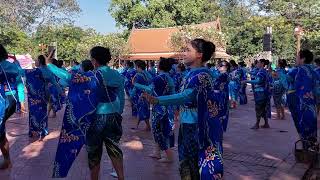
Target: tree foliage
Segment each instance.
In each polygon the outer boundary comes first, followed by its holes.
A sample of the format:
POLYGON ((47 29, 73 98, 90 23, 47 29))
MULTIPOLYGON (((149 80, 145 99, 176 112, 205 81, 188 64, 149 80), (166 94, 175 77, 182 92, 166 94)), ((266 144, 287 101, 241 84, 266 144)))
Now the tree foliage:
POLYGON ((228 51, 230 54, 237 55, 240 57, 248 57, 253 56, 259 52, 261 52, 263 47, 263 40, 262 38, 265 32, 265 28, 270 25, 273 29, 272 40, 272 54, 280 58, 293 59, 295 54, 295 46, 294 31, 293 33, 294 27, 282 18, 272 18, 255 16, 250 18, 241 26, 236 29, 236 33, 234 34, 234 38, 230 39, 228 46, 228 51))
MULTIPOLYGON (((46 26, 39 28, 37 32, 34 35, 34 42, 35 46, 42 43, 48 45, 53 42, 57 42, 58 50, 57 48, 58 55, 58 59, 62 59, 67 61, 76 60, 80 61, 89 58, 88 53, 91 48, 98 45, 110 48, 112 54, 114 59, 117 59, 125 53, 125 49, 126 41, 121 34, 114 34, 102 35, 96 32, 92 29, 85 30, 79 27, 71 25, 65 25, 61 26, 54 27, 50 26, 46 26)), ((40 50, 38 46, 34 51, 40 53, 40 50)))
POLYGON ((10 53, 16 54, 22 52, 29 52, 31 51, 30 46, 31 42, 31 38, 23 31, 17 27, 15 26, 10 26, 2 24, 0 24, 0 44, 3 44, 9 52, 10 53))
MULTIPOLYGON (((304 31, 305 36, 303 36, 303 42, 302 47, 312 49, 316 54, 320 55, 319 43, 320 35, 319 31, 320 27, 320 0, 252 0, 252 2, 256 6, 260 8, 258 9, 269 14, 269 16, 277 17, 281 17, 287 21, 291 24, 293 28, 298 25, 302 27, 304 31)), ((287 34, 287 31, 282 32, 287 34)))
POLYGON ((213 20, 217 17, 219 10, 218 5, 214 1, 210 0, 145 0, 111 0, 111 2, 109 10, 119 26, 125 27, 131 30, 134 26, 138 28, 143 27, 167 27, 179 25, 185 25, 195 23, 204 22, 208 21, 213 20))
POLYGON ((95 46, 101 46, 109 48, 111 52, 113 58, 111 64, 113 64, 118 63, 119 59, 124 55, 128 54, 127 42, 123 34, 115 33, 104 35, 98 34, 94 32, 91 32, 91 33, 84 37, 81 42, 78 46, 78 49, 82 57, 88 57, 88 53, 91 48, 95 46))
POLYGON ((215 44, 217 48, 223 48, 223 50, 226 46, 226 42, 224 34, 220 32, 217 32, 214 28, 204 29, 186 26, 184 26, 180 28, 178 32, 173 34, 171 37, 170 42, 171 47, 177 51, 178 51, 186 47, 187 42, 188 42, 193 39, 198 38, 202 38, 215 44))
POLYGON ((27 31, 33 30, 42 25, 47 24, 61 23, 62 22, 71 21, 71 17, 73 17, 80 12, 80 8, 77 0, 0 0, 0 23, 14 24, 15 26, 19 27, 24 30, 29 30, 27 31))
POLYGON ((319 57, 320 55, 320 30, 316 30, 314 31, 310 31, 305 34, 303 41, 303 47, 305 48, 312 49, 315 54, 319 57))
POLYGON ((268 25, 273 27, 272 43, 273 47, 273 55, 279 58, 294 59, 296 44, 296 39, 294 35, 294 28, 299 24, 304 30, 302 47, 312 49, 315 53, 320 56, 320 0, 250 0, 246 1, 236 0, 116 0, 110 0, 109 11, 115 19, 118 26, 124 27, 124 33, 104 35, 98 33, 91 29, 84 29, 67 22, 80 11, 78 0, 0 0, 0 43, 5 45, 10 52, 20 54, 30 53, 35 56, 41 53, 39 44, 43 43, 48 45, 53 42, 58 42, 58 58, 68 60, 79 60, 87 58, 89 49, 97 44, 111 48, 115 61, 122 55, 127 53, 126 43, 127 35, 133 27, 142 28, 181 26, 180 31, 172 37, 171 42, 175 49, 181 48, 186 37, 202 37, 212 41, 219 47, 225 47, 228 53, 239 58, 246 58, 261 53, 263 36, 268 25), (222 33, 211 30, 190 29, 187 25, 217 20, 218 15, 221 19, 222 33))
MULTIPOLYGON (((213 21, 220 15, 222 27, 222 31, 226 40, 227 48, 227 52, 232 55, 241 58, 251 57, 262 52, 262 47, 263 35, 267 26, 273 26, 273 38, 272 42, 273 46, 273 55, 279 58, 293 59, 295 55, 296 40, 293 32, 296 25, 301 25, 305 30, 304 42, 303 47, 308 47, 320 55, 319 47, 316 45, 319 44, 320 14, 320 0, 250 0, 246 1, 236 0, 167 0, 160 1, 156 0, 111 0, 109 11, 115 19, 118 25, 130 29, 134 26, 137 28, 180 26, 204 22, 213 21)), ((172 38, 173 43, 182 42, 182 38, 176 36, 172 38)), ((204 31, 202 36, 206 36, 204 31)))

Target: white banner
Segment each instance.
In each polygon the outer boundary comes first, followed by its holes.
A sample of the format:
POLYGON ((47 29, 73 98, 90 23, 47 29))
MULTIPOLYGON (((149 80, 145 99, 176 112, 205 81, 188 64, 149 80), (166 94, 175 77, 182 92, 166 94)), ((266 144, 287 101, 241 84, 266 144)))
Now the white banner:
MULTIPOLYGON (((31 69, 33 68, 32 65, 34 62, 32 59, 31 55, 29 54, 25 55, 15 55, 16 58, 20 64, 20 66, 24 69, 31 69)), ((14 56, 13 55, 9 55, 8 61, 12 63, 13 63, 14 60, 14 56)))

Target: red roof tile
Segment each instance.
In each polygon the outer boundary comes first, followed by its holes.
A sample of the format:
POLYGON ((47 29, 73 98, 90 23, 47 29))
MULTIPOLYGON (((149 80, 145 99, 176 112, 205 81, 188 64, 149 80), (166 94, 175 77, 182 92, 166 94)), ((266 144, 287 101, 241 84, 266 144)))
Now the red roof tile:
MULTIPOLYGON (((157 60, 161 57, 173 57, 177 56, 177 52, 175 52, 170 46, 170 38, 172 34, 179 31, 179 27, 170 27, 168 28, 160 28, 138 29, 132 29, 131 33, 128 40, 129 50, 130 48, 130 54, 124 58, 131 60, 135 60, 139 59, 146 60, 157 60)), ((192 25, 191 26, 199 28, 214 28, 221 32, 221 29, 219 19, 217 21, 192 25)))

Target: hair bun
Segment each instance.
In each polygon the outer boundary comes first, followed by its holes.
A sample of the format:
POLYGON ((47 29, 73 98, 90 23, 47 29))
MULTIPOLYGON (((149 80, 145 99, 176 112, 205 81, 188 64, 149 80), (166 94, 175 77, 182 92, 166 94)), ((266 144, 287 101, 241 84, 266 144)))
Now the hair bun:
POLYGON ((202 53, 202 62, 205 62, 211 59, 212 56, 215 51, 215 46, 212 42, 204 40, 205 39, 195 39, 191 41, 191 45, 198 51, 196 52, 202 53))
POLYGON ((205 45, 208 51, 215 52, 215 47, 214 43, 211 42, 211 41, 207 41, 206 40, 205 45))

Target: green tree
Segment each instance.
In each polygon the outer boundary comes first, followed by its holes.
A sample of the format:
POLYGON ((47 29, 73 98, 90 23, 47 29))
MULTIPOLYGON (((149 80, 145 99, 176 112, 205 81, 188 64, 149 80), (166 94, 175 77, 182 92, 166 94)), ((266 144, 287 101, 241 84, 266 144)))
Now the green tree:
POLYGON ((283 18, 273 18, 257 16, 253 16, 246 21, 243 25, 237 28, 237 32, 234 36, 230 41, 227 49, 230 54, 237 55, 243 58, 253 56, 257 54, 262 51, 263 35, 265 32, 265 27, 269 26, 273 27, 272 42, 273 49, 272 51, 274 55, 280 58, 292 59, 295 54, 295 41, 293 33, 294 27, 283 18))
POLYGON ((25 30, 33 30, 42 25, 47 24, 59 23, 69 21, 71 21, 71 17, 73 17, 80 12, 80 8, 77 0, 27 0, 29 1, 23 0, 0 0, 0 23, 4 23, 13 24, 25 30))
POLYGON ((44 26, 38 29, 38 30, 33 36, 34 52, 34 56, 42 52, 37 44, 44 44, 49 45, 53 42, 57 42, 57 47, 58 59, 68 61, 75 60, 79 61, 90 58, 88 56, 89 50, 93 47, 98 45, 110 48, 112 54, 114 59, 116 60, 126 52, 126 40, 122 34, 113 34, 103 35, 98 33, 92 29, 83 29, 69 24, 59 26, 44 26))
POLYGON ((17 27, 15 26, 10 26, 2 24, 0 26, 0 44, 4 45, 9 52, 9 53, 20 54, 30 53, 31 51, 30 46, 31 42, 31 38, 23 31, 17 27))
POLYGON ((53 42, 57 42, 58 49, 57 50, 58 55, 58 59, 68 60, 68 61, 80 59, 82 57, 77 49, 78 45, 81 41, 86 35, 87 32, 80 28, 81 27, 76 27, 72 25, 64 25, 62 26, 53 27, 51 26, 44 26, 38 29, 38 31, 33 35, 34 37, 34 46, 37 47, 36 51, 40 52, 38 47, 36 46, 39 44, 44 44, 49 45, 53 42))
POLYGON ((109 48, 111 52, 113 60, 112 60, 111 64, 116 64, 120 58, 124 55, 128 53, 127 42, 123 34, 117 33, 113 33, 106 35, 102 35, 95 32, 92 32, 86 35, 78 45, 78 49, 81 56, 82 57, 88 57, 88 53, 91 48, 95 46, 103 46, 109 48))
POLYGON ((259 10, 263 11, 269 15, 277 16, 281 16, 287 19, 297 23, 306 18, 311 19, 316 17, 320 17, 320 1, 316 0, 252 0, 251 3, 259 8, 259 10))
POLYGON ((292 27, 293 28, 298 25, 304 29, 304 34, 302 47, 312 49, 316 54, 320 54, 318 43, 319 45, 320 13, 320 0, 252 0, 252 5, 260 8, 258 9, 264 12, 270 17, 280 17, 291 23, 292 27))
POLYGON ((128 28, 129 30, 133 28, 133 26, 138 27, 167 27, 179 25, 185 25, 195 23, 205 22, 215 20, 219 13, 219 9, 218 4, 211 0, 146 0, 111 0, 109 11, 116 21, 118 26, 122 26, 128 28))
POLYGON ((320 57, 320 30, 316 30, 318 31, 313 31, 307 32, 303 38, 304 38, 303 41, 303 48, 307 48, 313 50, 313 52, 314 52, 316 56, 320 57))

